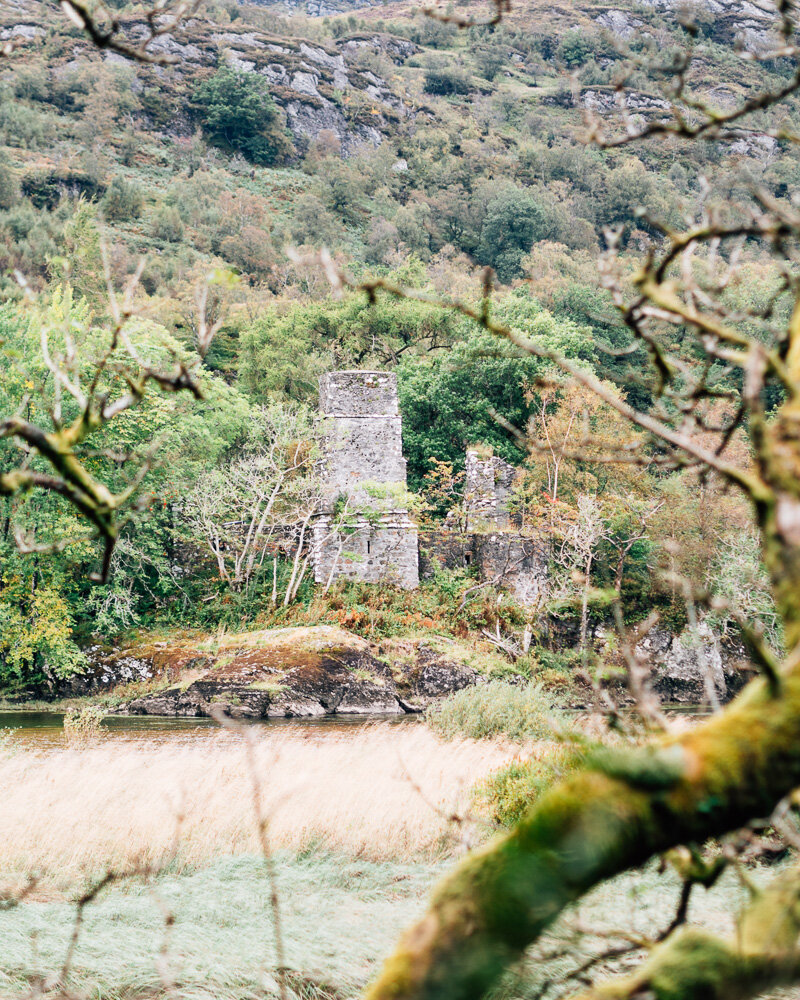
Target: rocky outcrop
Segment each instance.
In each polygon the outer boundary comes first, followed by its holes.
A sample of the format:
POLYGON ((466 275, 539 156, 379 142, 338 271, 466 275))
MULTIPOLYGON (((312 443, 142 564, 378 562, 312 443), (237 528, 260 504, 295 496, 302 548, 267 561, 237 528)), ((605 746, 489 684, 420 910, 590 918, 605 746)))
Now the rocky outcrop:
POLYGON ((580 101, 584 108, 593 113, 605 115, 615 114, 620 111, 620 100, 627 112, 640 114, 644 116, 651 115, 662 115, 670 110, 669 102, 658 96, 633 91, 629 91, 621 95, 611 87, 595 87, 582 90, 580 101))
POLYGON ((433 700, 480 681, 482 676, 465 661, 469 653, 450 640, 393 640, 377 645, 335 626, 313 626, 258 631, 196 642, 159 643, 122 650, 105 650, 97 646, 89 650, 90 672, 70 684, 69 693, 78 694, 107 689, 121 683, 144 682, 147 692, 130 700, 119 709, 121 713, 168 716, 207 716, 213 707, 223 705, 233 717, 256 718, 378 714, 389 715, 420 711, 433 700))
POLYGON ((733 641, 720 639, 706 623, 700 623, 694 633, 687 630, 677 636, 664 630, 652 629, 637 646, 637 653, 649 663, 653 688, 664 702, 702 705, 716 699, 723 703, 734 696, 750 678, 747 653, 743 646, 733 641))
POLYGON ((431 640, 407 639, 388 639, 378 647, 378 653, 383 660, 390 664, 393 679, 403 703, 424 706, 436 699, 480 682, 481 674, 465 661, 465 650, 456 642, 437 637, 431 640))
POLYGON ((402 62, 417 50, 416 46, 405 40, 377 34, 362 39, 352 39, 335 49, 332 42, 327 48, 294 39, 277 40, 253 31, 236 32, 229 30, 211 37, 229 64, 240 70, 265 75, 272 86, 272 95, 286 115, 286 123, 300 150, 323 135, 336 137, 342 155, 346 157, 361 148, 378 145, 399 119, 409 116, 413 111, 394 92, 388 82, 360 65, 361 51, 370 49, 380 52, 394 62, 402 62))
MULTIPOLYGON (((396 134, 398 121, 415 116, 416 106, 388 80, 367 66, 364 56, 372 51, 383 57, 375 65, 400 64, 419 49, 410 41, 380 32, 373 32, 346 40, 328 39, 323 43, 275 34, 235 21, 223 27, 213 19, 199 16, 187 19, 179 29, 156 38, 147 45, 149 53, 170 60, 169 68, 154 64, 135 64, 118 53, 100 52, 85 38, 55 35, 52 72, 56 77, 83 71, 103 58, 130 70, 130 88, 139 95, 156 88, 165 100, 146 102, 141 111, 151 127, 174 139, 190 136, 198 126, 184 99, 225 62, 238 71, 265 76, 270 92, 284 116, 298 155, 302 155, 311 143, 323 137, 327 144, 333 136, 343 157, 382 143, 387 136, 396 134)), ((0 16, 0 41, 35 43, 52 29, 41 20, 40 5, 30 0, 19 0, 20 10, 9 19, 0 16)), ((135 42, 150 38, 150 27, 144 18, 133 16, 124 18, 124 33, 135 42)), ((319 11, 331 9, 329 5, 317 3, 319 11)))
MULTIPOLYGON (((777 5, 771 0, 696 0, 696 9, 713 16, 713 35, 716 40, 725 42, 736 41, 751 52, 762 53, 769 51, 776 46, 778 40, 775 34, 777 23, 777 5)), ((687 6, 683 0, 639 0, 642 6, 678 12, 687 6)))
POLYGON ((642 20, 623 10, 610 9, 593 18, 596 23, 621 39, 626 40, 632 37, 643 25, 642 20))

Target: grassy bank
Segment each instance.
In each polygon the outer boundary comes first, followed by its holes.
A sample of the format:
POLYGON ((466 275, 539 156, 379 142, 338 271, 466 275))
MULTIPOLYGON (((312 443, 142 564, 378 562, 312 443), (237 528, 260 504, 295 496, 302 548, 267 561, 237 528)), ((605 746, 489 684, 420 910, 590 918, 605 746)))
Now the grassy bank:
MULTIPOLYGON (((278 1000, 278 943, 282 944, 288 1000, 349 1000, 359 995, 402 930, 423 910, 429 891, 465 849, 490 837, 494 819, 506 822, 574 764, 572 749, 552 736, 569 725, 543 689, 492 683, 453 695, 431 715, 431 727, 414 722, 342 728, 251 728, 252 770, 244 732, 210 731, 201 737, 180 735, 156 739, 88 734, 87 742, 34 744, 13 733, 0 743, 0 996, 117 1000, 278 1000), (268 826, 271 866, 259 852, 253 773, 268 826), (78 926, 79 900, 111 871, 115 875, 85 906, 78 926), (276 892, 282 932, 277 937, 272 890, 276 892)), ((502 985, 495 1000, 534 997, 547 980, 557 984, 550 997, 569 996, 576 986, 569 973, 633 935, 654 937, 673 920, 680 892, 677 876, 651 865, 600 886, 563 919, 502 985)), ((698 888, 691 899, 690 919, 719 931, 733 928, 733 916, 748 892, 735 874, 727 874, 709 891, 698 888)), ((598 965, 611 973, 637 959, 633 952, 598 965)), ((751 866, 747 878, 757 885, 764 872, 751 866)))
POLYGON ((184 690, 199 679, 223 686, 228 684, 282 687, 294 678, 298 669, 330 668, 332 663, 352 663, 361 670, 362 680, 365 667, 379 685, 386 668, 399 688, 413 702, 412 676, 433 663, 440 663, 448 670, 453 663, 488 679, 535 677, 554 692, 564 693, 575 687, 574 671, 565 665, 561 671, 543 667, 533 654, 514 663, 479 633, 460 638, 420 626, 398 628, 397 634, 369 636, 369 629, 353 629, 325 622, 244 630, 140 632, 115 646, 95 647, 93 663, 74 687, 92 691, 86 694, 71 694, 73 680, 67 679, 60 686, 61 696, 32 688, 0 691, 0 711, 62 711, 97 704, 111 711, 124 710, 125 703, 169 689, 184 690), (130 680, 132 674, 142 679, 130 680))
MULTIPOLYGON (((114 886, 88 908, 67 984, 77 995, 107 1000, 171 997, 175 1000, 245 1000, 276 996, 275 943, 269 894, 260 857, 228 857, 184 874, 163 874, 150 884, 114 886), (175 922, 165 939, 165 919, 168 915, 175 922)), ((399 933, 422 910, 428 892, 449 863, 373 861, 316 851, 277 856, 276 872, 291 997, 301 1000, 336 1000, 358 996, 399 933)), ((582 901, 579 914, 569 914, 541 944, 541 954, 553 953, 570 941, 570 958, 544 961, 533 953, 500 993, 506 999, 534 994, 545 978, 560 978, 588 955, 606 951, 610 940, 585 938, 578 952, 570 930, 577 916, 584 926, 612 925, 627 934, 651 935, 668 924, 677 905, 678 879, 662 876, 652 867, 614 879, 582 901)), ((26 903, 0 914, 3 956, 0 966, 0 994, 5 997, 26 995, 37 978, 60 970, 74 925, 75 907, 68 901, 26 903)), ((721 932, 732 927, 732 916, 747 894, 734 874, 722 878, 713 891, 697 890, 691 905, 691 919, 721 932)), ((761 870, 749 873, 757 884, 761 879, 761 870)), ((572 992, 565 982, 562 993, 572 992)))
MULTIPOLYGON (((261 858, 247 855, 222 859, 195 871, 158 877, 152 884, 116 886, 88 908, 67 986, 98 1000, 176 995, 187 1000, 238 1000, 275 994, 275 944, 269 895, 261 858), (175 916, 165 949, 165 915, 175 916), (173 994, 165 987, 173 980, 178 984, 173 994)), ((277 874, 287 964, 294 993, 305 1000, 356 995, 404 925, 419 913, 428 890, 442 869, 441 864, 380 862, 318 852, 278 857, 277 874)), ((25 995, 38 974, 46 976, 61 968, 74 924, 75 906, 68 901, 27 903, 0 914, 3 955, 0 964, 0 996, 25 995)))

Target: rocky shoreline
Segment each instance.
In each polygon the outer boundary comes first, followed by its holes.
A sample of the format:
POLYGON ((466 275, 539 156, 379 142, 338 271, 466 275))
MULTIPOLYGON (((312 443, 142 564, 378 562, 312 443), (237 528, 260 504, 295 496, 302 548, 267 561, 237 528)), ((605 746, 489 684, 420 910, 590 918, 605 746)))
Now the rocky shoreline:
MULTIPOLYGON (((434 701, 488 678, 486 655, 462 642, 435 635, 418 638, 395 638, 373 643, 340 627, 323 625, 281 628, 190 639, 184 637, 117 648, 94 645, 88 650, 89 670, 62 683, 56 695, 67 699, 112 694, 122 696, 113 713, 170 717, 204 717, 220 706, 233 717, 257 719, 351 715, 396 715, 421 712, 434 701)), ((751 676, 745 649, 736 643, 720 641, 703 625, 693 637, 653 629, 641 640, 636 653, 649 666, 654 690, 664 702, 690 706, 729 701, 751 676)), ((565 691, 573 708, 581 708, 591 697, 585 683, 564 677, 565 691)), ((508 681, 519 684, 523 680, 509 668, 508 681)), ((625 701, 623 688, 616 693, 625 701)))
POLYGON ((186 717, 206 716, 217 706, 236 718, 317 717, 327 715, 396 715, 423 711, 431 701, 480 681, 481 674, 466 662, 464 646, 444 638, 389 640, 375 644, 335 626, 284 628, 226 636, 197 643, 163 643, 112 651, 95 646, 90 652, 91 671, 70 683, 69 695, 92 695, 122 683, 143 682, 152 689, 114 709, 121 714, 186 717))

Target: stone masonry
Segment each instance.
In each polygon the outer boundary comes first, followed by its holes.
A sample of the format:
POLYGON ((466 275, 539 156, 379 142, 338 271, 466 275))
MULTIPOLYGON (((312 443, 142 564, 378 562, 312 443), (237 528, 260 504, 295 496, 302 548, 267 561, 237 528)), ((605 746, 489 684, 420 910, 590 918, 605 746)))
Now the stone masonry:
POLYGON ((547 593, 548 546, 546 539, 540 536, 529 537, 516 531, 466 532, 439 529, 420 533, 419 572, 421 578, 431 578, 438 569, 456 569, 473 566, 480 581, 490 582, 510 592, 521 605, 531 608, 541 607, 547 593))
POLYGON ((466 517, 466 531, 443 530, 424 532, 420 537, 420 574, 423 578, 434 575, 437 566, 450 569, 473 566, 479 580, 492 583, 511 592, 521 605, 528 607, 541 607, 547 592, 548 543, 539 533, 532 536, 518 531, 509 507, 517 469, 500 458, 473 448, 466 451, 465 507, 466 517))
POLYGON ((539 607, 545 595, 547 580, 547 544, 541 536, 530 537, 515 529, 508 508, 516 469, 499 458, 471 449, 467 451, 465 501, 467 517, 466 531, 443 529, 425 532, 420 539, 403 501, 406 489, 406 463, 402 451, 402 427, 394 373, 338 370, 320 378, 320 408, 325 438, 323 470, 326 491, 322 512, 315 522, 313 536, 313 562, 316 583, 324 584, 341 577, 372 583, 387 582, 411 589, 418 586, 420 574, 430 577, 438 567, 449 568, 474 566, 478 579, 506 588, 526 607, 539 607))
POLYGON ((466 457, 465 504, 467 516, 467 531, 480 531, 495 528, 509 528, 511 523, 508 507, 514 479, 517 472, 516 468, 498 457, 491 455, 485 457, 476 449, 467 449, 466 457))
POLYGON ((406 483, 406 463, 402 453, 402 428, 398 405, 396 376, 390 372, 340 371, 323 375, 320 380, 320 413, 325 422, 324 477, 326 485, 324 508, 314 526, 313 548, 315 580, 323 584, 340 576, 372 583, 387 582, 411 589, 419 585, 417 529, 403 505, 406 483))

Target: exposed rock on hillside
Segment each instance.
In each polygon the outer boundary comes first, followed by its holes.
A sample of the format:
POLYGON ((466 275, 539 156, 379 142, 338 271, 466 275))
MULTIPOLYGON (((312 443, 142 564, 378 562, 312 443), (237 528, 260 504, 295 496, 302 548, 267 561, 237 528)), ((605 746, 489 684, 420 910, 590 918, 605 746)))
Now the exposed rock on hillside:
MULTIPOLYGON (((244 25, 231 24, 222 30, 213 21, 195 17, 174 32, 158 38, 148 45, 151 53, 175 58, 171 67, 135 64, 116 53, 100 53, 86 40, 77 41, 66 33, 53 36, 51 58, 54 72, 75 70, 103 59, 132 69, 131 87, 137 94, 155 86, 165 99, 147 109, 152 126, 171 135, 190 134, 196 126, 186 111, 175 113, 195 85, 225 62, 241 71, 261 74, 269 80, 271 94, 285 115, 299 153, 322 134, 336 137, 345 156, 366 145, 378 146, 396 127, 398 121, 414 113, 414 108, 380 76, 362 66, 363 53, 372 51, 395 63, 403 63, 418 47, 404 39, 378 33, 323 45, 275 35, 244 25), (178 101, 168 100, 172 92, 178 101)), ((26 23, 20 23, 21 11, 7 18, 0 14, 0 40, 15 39, 34 41, 53 27, 38 5, 29 1, 23 5, 26 23)), ((150 32, 144 21, 124 19, 126 32, 133 40, 146 38, 150 32)))
POLYGON ((750 676, 741 666, 748 661, 746 650, 740 645, 721 642, 705 623, 700 623, 694 636, 687 631, 677 636, 669 632, 658 629, 651 630, 637 647, 637 652, 650 662, 654 689, 664 701, 670 703, 701 704, 710 702, 712 693, 722 702, 729 700, 741 689, 750 676))
MULTIPOLYGON (((772 30, 775 23, 776 5, 770 0, 759 0, 755 3, 748 0, 697 0, 696 7, 713 15, 715 19, 713 33, 718 40, 729 41, 737 41, 750 51, 763 52, 774 46, 775 40, 772 30)), ((678 12, 687 6, 684 0, 641 0, 642 5, 678 12)))
MULTIPOLYGON (((611 87, 594 87, 585 89, 581 96, 581 103, 587 110, 600 114, 615 114, 619 112, 620 106, 620 98, 617 92, 611 87)), ((629 91, 621 97, 626 111, 638 113, 644 115, 662 115, 670 110, 670 103, 662 98, 652 95, 629 91)))
POLYGON ((147 681, 155 690, 129 701, 121 710, 127 713, 172 716, 208 716, 212 705, 225 705, 233 716, 250 718, 316 716, 339 714, 399 714, 421 710, 429 701, 480 681, 480 674, 466 663, 459 645, 438 639, 434 645, 423 640, 391 640, 378 646, 332 625, 275 629, 178 644, 161 643, 112 652, 94 648, 91 652, 92 672, 77 682, 83 691, 98 690, 134 680, 147 681))
POLYGON ((644 23, 638 18, 626 11, 611 9, 603 12, 594 18, 596 23, 618 37, 626 40, 633 36, 644 23))

